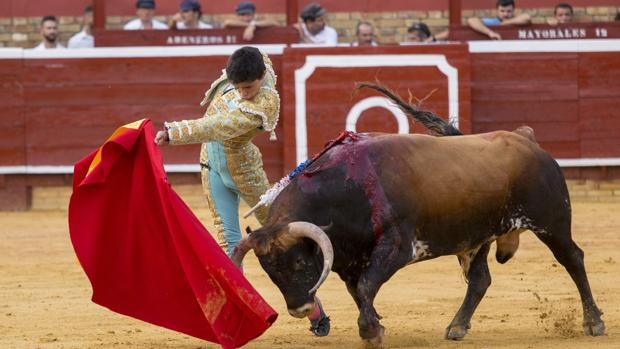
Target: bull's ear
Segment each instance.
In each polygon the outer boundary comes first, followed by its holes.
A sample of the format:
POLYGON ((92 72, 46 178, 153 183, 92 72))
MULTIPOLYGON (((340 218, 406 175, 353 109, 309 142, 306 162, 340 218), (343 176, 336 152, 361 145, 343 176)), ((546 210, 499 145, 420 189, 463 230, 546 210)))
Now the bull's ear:
POLYGON ((247 235, 251 235, 253 232, 249 226, 246 226, 245 232, 246 230, 247 235))

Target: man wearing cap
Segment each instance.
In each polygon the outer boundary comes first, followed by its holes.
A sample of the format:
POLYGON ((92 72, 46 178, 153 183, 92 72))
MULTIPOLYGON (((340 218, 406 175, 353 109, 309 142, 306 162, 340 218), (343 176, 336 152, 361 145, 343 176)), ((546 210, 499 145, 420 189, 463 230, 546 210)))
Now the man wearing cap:
POLYGON ((279 24, 274 20, 265 19, 261 20, 257 19, 256 12, 256 7, 254 3, 250 2, 241 2, 235 7, 236 18, 228 19, 224 21, 224 28, 244 27, 243 40, 250 41, 253 39, 256 28, 275 26, 279 24))
POLYGON ((445 30, 435 35, 432 34, 428 26, 422 22, 418 22, 420 23, 415 23, 408 28, 408 42, 419 43, 431 43, 436 42, 439 40, 447 40, 449 35, 448 30, 445 30))
POLYGON ((180 11, 174 15, 169 25, 170 29, 209 29, 213 28, 213 26, 202 21, 200 21, 201 16, 202 18, 201 6, 198 0, 183 0, 180 4, 180 11))
POLYGON ((300 42, 303 43, 316 44, 330 46, 336 46, 338 43, 338 35, 335 29, 326 25, 325 19, 326 11, 317 3, 312 3, 308 5, 301 11, 300 16, 302 23, 294 25, 296 29, 298 29, 300 36, 300 42))
POLYGON ((138 18, 134 19, 129 22, 124 26, 124 30, 135 30, 164 29, 168 29, 167 25, 159 21, 153 19, 155 7, 155 0, 138 0, 136 3, 136 14, 138 18))

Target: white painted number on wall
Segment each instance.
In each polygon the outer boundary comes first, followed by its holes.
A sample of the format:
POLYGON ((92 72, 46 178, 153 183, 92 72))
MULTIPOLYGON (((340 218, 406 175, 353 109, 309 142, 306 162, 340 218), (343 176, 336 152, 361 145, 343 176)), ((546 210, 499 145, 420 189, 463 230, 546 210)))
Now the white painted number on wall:
POLYGON ((597 37, 605 38, 609 36, 608 35, 607 29, 603 28, 597 28, 595 30, 596 34, 596 38, 597 37))

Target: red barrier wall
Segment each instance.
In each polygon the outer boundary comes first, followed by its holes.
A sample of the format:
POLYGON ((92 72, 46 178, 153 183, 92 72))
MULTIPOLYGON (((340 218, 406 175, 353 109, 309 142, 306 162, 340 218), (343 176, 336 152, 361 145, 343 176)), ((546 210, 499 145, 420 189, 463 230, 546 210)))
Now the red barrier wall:
MULTIPOLYGON (((2 60, 0 67, 0 107, 3 111, 0 120, 0 157, 3 166, 69 166, 95 149, 109 136, 114 129, 126 123, 143 118, 151 118, 158 126, 165 120, 175 120, 200 117, 203 111, 199 104, 211 82, 218 77, 227 60, 227 55, 199 57, 96 58, 82 59, 46 59, 2 60)), ((257 142, 265 154, 265 167, 272 181, 279 179, 282 169, 281 141, 271 142, 265 137, 258 138, 257 142)), ((199 152, 199 145, 164 148, 164 155, 167 163, 196 164, 199 152)), ((275 54, 272 58, 276 73, 280 74, 281 58, 275 54)))
MULTIPOLYGON (((484 132, 500 129, 513 129, 525 123, 534 128, 538 142, 556 158, 590 159, 605 158, 620 158, 620 54, 617 40, 609 41, 592 41, 576 43, 574 47, 584 47, 584 52, 564 52, 560 42, 549 41, 531 45, 524 43, 515 44, 514 52, 471 53, 472 71, 472 97, 473 133, 484 132), (533 52, 517 52, 526 46, 533 52), (558 52, 535 52, 540 51, 553 51, 557 48, 558 52)), ((616 167, 604 168, 603 171, 584 165, 564 171, 572 178, 606 179, 620 177, 620 169, 616 167)))
MULTIPOLYGON (((512 130, 524 123, 534 128, 538 142, 556 158, 578 162, 566 171, 571 178, 620 178, 620 40, 576 40, 571 41, 485 42, 363 48, 284 48, 280 46, 267 46, 279 78, 277 87, 282 99, 281 118, 277 131, 278 141, 270 142, 264 134, 256 142, 263 152, 265 167, 271 182, 276 181, 301 161, 319 151, 324 143, 346 128, 348 117, 357 117, 356 130, 395 132, 398 128, 398 114, 387 107, 369 103, 378 94, 365 91, 352 95, 353 82, 379 80, 405 98, 409 89, 419 99, 436 89, 421 106, 445 117, 458 115, 459 127, 467 134, 501 129, 512 130), (601 165, 600 158, 611 160, 610 165, 601 165), (609 166, 607 170, 599 171, 598 166, 609 166), (299 152, 302 140, 306 146, 299 152)), ((33 185, 33 173, 70 173, 70 166, 96 148, 120 125, 146 117, 161 125, 161 121, 200 117, 203 111, 198 105, 211 81, 218 77, 235 46, 173 47, 165 50, 155 47, 111 48, 41 52, 3 49, 0 71, 0 208, 28 206, 28 187, 33 185)), ((165 163, 197 165, 199 146, 165 147, 165 163)), ((70 176, 48 180, 39 175, 37 182, 66 185, 70 176)), ((404 124, 412 131, 420 130, 405 118, 404 124)))
POLYGON ((557 53, 552 55, 542 53, 478 54, 472 56, 472 112, 475 116, 474 133, 503 129, 513 129, 523 124, 533 127, 540 145, 559 158, 579 158, 620 157, 620 114, 618 110, 620 95, 620 62, 617 54, 601 53, 557 53))
MULTIPOLYGON (((415 98, 422 99, 428 94, 432 93, 423 103, 423 107, 445 117, 458 115, 459 126, 466 134, 471 131, 469 77, 469 60, 466 44, 448 44, 448 45, 359 48, 318 48, 286 49, 284 55, 284 89, 286 93, 282 112, 286 137, 284 147, 284 163, 290 168, 321 150, 326 142, 338 136, 347 126, 345 121, 356 106, 361 107, 356 131, 397 132, 398 128, 394 115, 384 107, 363 107, 364 101, 372 104, 368 97, 378 96, 377 92, 364 90, 354 94, 355 82, 374 81, 378 80, 407 99, 409 90, 415 98), (458 101, 458 107, 450 113, 450 97, 458 101), (456 84, 453 97, 449 95, 449 85, 451 81, 456 84), (456 69, 452 80, 445 74, 448 69, 456 69), (298 84, 305 84, 305 89, 296 92, 298 84), (308 132, 296 133, 302 125, 308 132), (299 147, 307 148, 300 153, 299 147), (300 109, 300 104, 305 104, 305 108, 300 109), (305 101, 299 98, 305 95, 305 101)), ((410 132, 426 132, 410 121, 408 116, 403 118, 410 132)))
POLYGON ((0 68, 0 106, 2 113, 0 119, 0 157, 2 165, 9 166, 22 165, 26 163, 25 145, 25 124, 23 107, 24 103, 22 86, 23 64, 23 60, 19 59, 7 59, 1 61, 0 68))

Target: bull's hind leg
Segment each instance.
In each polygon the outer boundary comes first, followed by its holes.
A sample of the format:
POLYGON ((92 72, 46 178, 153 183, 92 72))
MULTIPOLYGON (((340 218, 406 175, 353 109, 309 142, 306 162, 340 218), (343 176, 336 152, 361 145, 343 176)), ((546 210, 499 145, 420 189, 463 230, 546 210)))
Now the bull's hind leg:
POLYGON ((465 298, 461 306, 450 324, 446 329, 445 336, 446 339, 460 340, 466 335, 467 331, 470 327, 470 321, 473 314, 486 292, 491 283, 491 278, 487 263, 487 259, 490 243, 486 243, 480 247, 470 264, 467 272, 468 286, 465 298))
POLYGON ((604 323, 601 318, 601 312, 596 305, 592 295, 584 265, 584 253, 576 244, 572 239, 570 233, 570 223, 562 223, 560 226, 546 229, 547 230, 534 230, 534 232, 539 239, 548 246, 559 263, 563 265, 577 286, 581 298, 583 309, 583 326, 585 335, 597 336, 604 335, 605 329, 604 323))

